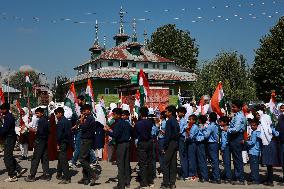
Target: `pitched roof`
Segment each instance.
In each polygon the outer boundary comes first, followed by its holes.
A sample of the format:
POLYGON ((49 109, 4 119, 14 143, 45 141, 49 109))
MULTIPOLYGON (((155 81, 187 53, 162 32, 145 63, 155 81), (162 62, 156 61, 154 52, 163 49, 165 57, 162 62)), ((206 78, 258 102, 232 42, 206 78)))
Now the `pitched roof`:
MULTIPOLYGON (((97 69, 91 72, 78 75, 71 79, 71 82, 81 81, 90 78, 113 79, 115 79, 130 80, 132 75, 136 75, 139 71, 138 69, 132 68, 124 68, 106 67, 102 67, 104 68, 97 69)), ((176 71, 166 70, 159 70, 159 71, 152 69, 145 69, 144 72, 148 73, 148 78, 151 80, 164 81, 168 80, 173 81, 195 81, 196 79, 196 74, 194 73, 176 71)))
POLYGON ((103 52, 98 58, 98 59, 113 60, 127 60, 143 62, 175 62, 154 53, 146 49, 145 46, 142 45, 138 43, 125 42, 121 44, 103 52), (140 55, 134 55, 132 54, 128 51, 131 46, 132 46, 135 45, 142 47, 140 49, 140 55))
POLYGON ((89 60, 79 65, 74 68, 75 69, 90 63, 95 62, 99 60, 115 60, 124 61, 122 60, 128 61, 147 62, 152 62, 161 63, 168 62, 166 63, 173 62, 175 61, 170 60, 152 52, 146 48, 141 44, 137 42, 125 42, 121 44, 105 51, 94 60, 89 60), (140 55, 134 55, 129 52, 129 49, 134 46, 138 46, 141 47, 140 50, 140 55))

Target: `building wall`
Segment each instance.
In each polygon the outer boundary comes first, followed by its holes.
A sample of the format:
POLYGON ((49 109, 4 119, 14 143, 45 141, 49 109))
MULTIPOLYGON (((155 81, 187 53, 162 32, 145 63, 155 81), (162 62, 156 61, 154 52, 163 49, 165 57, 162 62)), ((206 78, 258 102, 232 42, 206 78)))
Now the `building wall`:
POLYGON ((173 63, 167 63, 143 62, 125 61, 110 60, 106 60, 102 61, 84 65, 81 72, 78 71, 78 75, 86 73, 89 71, 94 71, 92 70, 98 69, 102 67, 121 67, 124 63, 125 62, 128 66, 126 67, 131 68, 136 68, 137 70, 142 69, 146 69, 144 70, 151 69, 164 70, 168 70, 173 71, 171 70, 180 71, 184 71, 182 68, 178 67, 173 63))
POLYGON ((174 85, 170 85, 169 90, 171 90, 170 95, 178 95, 179 87, 181 91, 188 90, 193 90, 191 86, 191 82, 181 82, 179 83, 175 83, 174 85))
MULTIPOLYGON (((98 94, 105 94, 106 96, 106 91, 110 92, 107 94, 118 94, 117 90, 116 90, 118 86, 123 85, 124 85, 128 82, 124 80, 108 80, 96 79, 92 79, 92 83, 95 97, 96 99, 98 96, 98 94)), ((87 80, 83 80, 85 81, 79 83, 75 83, 75 87, 77 95, 84 93, 85 89, 86 91, 87 80)))

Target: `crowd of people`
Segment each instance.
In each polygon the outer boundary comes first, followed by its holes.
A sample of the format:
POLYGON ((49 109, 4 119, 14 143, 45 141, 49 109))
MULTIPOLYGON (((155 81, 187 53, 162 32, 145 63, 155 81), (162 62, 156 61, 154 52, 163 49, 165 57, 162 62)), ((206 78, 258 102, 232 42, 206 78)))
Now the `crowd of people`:
MULTIPOLYGON (((276 117, 272 119, 265 105, 260 104, 250 109, 243 110, 245 105, 240 100, 232 101, 231 105, 232 115, 218 115, 214 112, 196 114, 189 112, 187 107, 182 106, 177 108, 170 105, 163 111, 151 111, 146 107, 140 107, 138 119, 131 116, 129 111, 114 107, 111 111, 112 119, 105 123, 100 122, 93 113, 92 106, 84 102, 84 97, 79 97, 79 103, 81 107, 81 114, 77 117, 66 116, 66 109, 59 107, 55 108, 54 112, 56 127, 56 146, 58 163, 56 178, 60 180, 59 184, 67 184, 71 182, 70 166, 75 166, 78 159, 82 167, 82 179, 77 182, 81 184, 94 186, 99 177, 91 166, 93 162, 102 159, 103 142, 106 136, 112 139, 110 143, 114 149, 116 162, 118 169, 118 183, 114 188, 130 188, 132 170, 130 165, 132 148, 136 148, 136 157, 138 161, 139 170, 138 174, 139 188, 154 187, 154 181, 156 177, 162 177, 161 189, 176 188, 176 179, 183 180, 197 181, 202 183, 209 182, 214 184, 229 183, 235 185, 245 185, 245 181, 250 185, 257 185, 262 183, 268 186, 273 186, 273 166, 282 166, 284 175, 284 105, 280 105, 276 117), (260 179, 260 164, 267 167, 265 182, 260 179), (245 179, 244 166, 248 160, 250 167, 250 176, 245 179), (68 158, 68 149, 73 149, 73 156, 68 158), (178 157, 180 161, 180 172, 177 168, 178 157), (223 170, 220 169, 220 156, 222 160, 223 170), (213 173, 209 173, 208 164, 210 164, 213 173), (158 159, 159 168, 157 169, 156 159, 158 159), (98 150, 98 154, 94 154, 94 149, 98 150), (67 160, 71 159, 69 165, 67 160)), ((27 128, 26 110, 22 108, 20 126, 20 139, 22 155, 21 159, 27 159, 28 140, 24 133, 35 133, 30 172, 25 181, 34 183, 38 166, 41 161, 43 172, 42 179, 50 181, 48 149, 51 122, 44 114, 44 109, 39 107, 35 110, 36 124, 32 127, 33 121, 27 128)), ((27 170, 19 165, 13 155, 13 151, 16 143, 17 137, 15 130, 16 121, 10 110, 9 104, 5 103, 0 106, 2 125, 0 129, 0 134, 4 142, 4 163, 8 172, 7 182, 16 182, 27 170)), ((284 178, 280 183, 284 183, 284 178)))

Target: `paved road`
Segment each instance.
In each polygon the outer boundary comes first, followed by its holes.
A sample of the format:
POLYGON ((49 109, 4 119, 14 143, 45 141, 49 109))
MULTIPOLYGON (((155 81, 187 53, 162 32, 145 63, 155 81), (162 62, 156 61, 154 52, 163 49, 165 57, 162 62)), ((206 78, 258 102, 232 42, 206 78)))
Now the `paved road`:
MULTIPOLYGON (((58 182, 55 177, 57 160, 50 162, 51 173, 53 173, 52 180, 48 182, 46 181, 38 180, 33 183, 28 183, 24 181, 24 177, 28 176, 28 173, 24 174, 23 177, 19 178, 19 181, 14 183, 9 183, 3 182, 7 177, 3 160, 3 156, 4 155, 0 154, 0 189, 30 189, 34 188, 39 189, 65 189, 88 188, 92 188, 89 186, 85 186, 77 184, 77 182, 82 176, 81 172, 81 168, 76 168, 72 170, 73 175, 72 179, 71 184, 65 185, 57 185, 58 182)), ((189 187, 194 188, 203 189, 207 188, 214 189, 237 188, 283 188, 283 186, 277 185, 277 182, 274 182, 275 186, 273 187, 266 187, 262 185, 254 186, 256 185, 248 186, 235 186, 228 184, 215 184, 203 183, 188 181, 176 181, 177 188, 184 189, 189 187)), ((100 165, 102 169, 99 179, 95 188, 104 189, 111 188, 116 185, 115 179, 114 179, 117 174, 117 168, 115 165, 111 165, 111 163, 102 161, 100 165)), ((135 171, 132 175, 131 188, 134 188, 138 186, 138 184, 135 180, 137 174, 135 171)), ((280 179, 280 175, 282 174, 282 170, 279 168, 275 168, 275 179, 280 179)), ((20 162, 22 166, 29 169, 30 167, 30 161, 25 160, 20 162)), ((163 179, 159 178, 155 180, 155 188, 159 188, 162 180, 163 179)), ((265 173, 265 169, 261 167, 261 172, 262 178, 265 173)), ((40 164, 39 171, 37 177, 42 174, 41 166, 40 164)), ((244 170, 248 173, 250 168, 247 165, 244 170)), ((19 152, 15 152, 15 156, 19 157, 19 152)), ((131 163, 133 169, 137 163, 131 163)))

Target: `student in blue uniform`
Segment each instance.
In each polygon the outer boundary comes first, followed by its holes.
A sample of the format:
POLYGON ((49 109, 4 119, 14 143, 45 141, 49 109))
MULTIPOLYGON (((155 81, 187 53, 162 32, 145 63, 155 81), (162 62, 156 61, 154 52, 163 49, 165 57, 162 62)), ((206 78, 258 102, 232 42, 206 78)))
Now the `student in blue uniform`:
POLYGON ((229 143, 230 151, 232 154, 234 169, 234 175, 235 181, 231 183, 234 185, 245 185, 244 178, 244 165, 242 157, 242 152, 243 146, 242 142, 244 139, 244 134, 246 126, 246 118, 242 110, 243 103, 239 100, 235 100, 233 101, 232 102, 232 112, 235 114, 230 123, 228 131, 229 139, 229 143))
POLYGON ((135 127, 135 133, 138 140, 137 145, 137 151, 139 170, 139 175, 141 179, 140 182, 140 188, 144 188, 150 186, 154 186, 153 177, 153 170, 152 166, 153 166, 152 162, 153 154, 152 156, 153 150, 152 136, 151 133, 153 124, 152 123, 148 118, 148 112, 149 112, 147 107, 141 107, 140 110, 140 119, 136 122, 135 127))
POLYGON ((34 182, 35 180, 35 176, 36 174, 40 160, 42 164, 43 174, 41 177, 44 180, 50 181, 51 177, 49 173, 49 168, 48 149, 48 145, 49 125, 48 120, 45 118, 44 113, 44 109, 42 108, 38 108, 34 111, 38 119, 39 118, 37 127, 35 130, 31 128, 29 129, 36 133, 35 144, 33 156, 31 161, 31 165, 30 174, 29 176, 25 178, 25 181, 30 182, 34 182))
POLYGON ((71 175, 69 169, 67 157, 67 150, 68 148, 71 144, 71 136, 72 138, 71 129, 72 125, 70 121, 64 116, 64 110, 62 107, 58 107, 54 112, 57 119, 58 120, 56 128, 57 129, 56 133, 57 137, 58 154, 58 158, 57 173, 56 178, 60 180, 59 184, 66 184, 71 183, 71 175))
POLYGON ((278 118, 277 131, 279 131, 280 150, 280 155, 282 166, 282 173, 283 171, 282 179, 280 185, 283 186, 284 186, 284 104, 283 104, 279 107, 280 113, 280 114, 278 118))
POLYGON ((165 157, 165 164, 163 170, 163 181, 161 185, 162 189, 170 188, 174 188, 176 187, 175 183, 176 181, 177 167, 177 153, 178 147, 179 133, 179 126, 178 122, 176 118, 176 108, 173 106, 168 106, 166 109, 166 115, 168 119, 166 123, 165 138, 165 145, 164 149, 165 157))
POLYGON ((261 147, 261 139, 259 138, 260 136, 260 131, 257 130, 259 124, 259 120, 255 118, 250 121, 250 125, 252 130, 251 135, 248 141, 245 141, 245 145, 246 145, 249 152, 249 160, 251 172, 250 175, 250 181, 247 182, 248 185, 257 184, 257 186, 260 182, 259 171, 259 158, 261 147))
POLYGON ((210 180, 211 183, 220 184, 221 184, 220 176, 219 161, 219 157, 218 132, 218 126, 216 123, 217 119, 217 115, 215 112, 211 112, 209 115, 209 123, 207 127, 202 130, 205 139, 207 143, 208 154, 211 160, 212 170, 212 180, 210 180))
POLYGON ((18 180, 17 177, 19 177, 28 170, 23 168, 17 163, 17 162, 14 156, 13 157, 13 152, 16 142, 15 123, 15 119, 10 111, 10 105, 7 103, 3 103, 0 107, 0 121, 1 121, 3 117, 3 124, 1 128, 0 126, 0 135, 4 140, 4 163, 6 168, 8 172, 8 176, 10 176, 4 181, 7 182, 14 182, 18 180))
POLYGON ((193 114, 189 116, 188 121, 188 126, 186 130, 186 137, 188 152, 188 164, 189 169, 188 170, 189 180, 194 181, 198 178, 197 175, 197 150, 196 139, 199 129, 198 125, 197 124, 197 116, 193 114))
POLYGON ((227 116, 223 116, 219 118, 219 124, 221 128, 222 132, 221 133, 221 154, 223 159, 224 171, 223 177, 224 183, 231 183, 232 178, 231 167, 231 155, 228 143, 228 135, 227 131, 228 129, 229 119, 227 116))
POLYGON ((86 104, 81 107, 83 111, 83 115, 80 119, 81 137, 80 151, 79 160, 82 166, 82 170, 83 176, 78 182, 78 184, 82 184, 86 185, 90 184, 90 186, 94 186, 96 181, 98 177, 95 173, 90 166, 90 152, 93 147, 95 133, 96 123, 91 111, 92 109, 91 105, 87 104, 86 104))
POLYGON ((207 163, 206 150, 205 152, 206 143, 205 139, 204 134, 201 130, 205 129, 205 125, 207 121, 207 119, 206 115, 200 115, 198 116, 199 130, 196 137, 197 153, 197 160, 200 173, 199 182, 205 183, 203 182, 209 182, 209 178, 208 174, 207 163))
POLYGON ((130 123, 122 119, 121 120, 122 110, 121 108, 116 108, 112 109, 113 117, 115 120, 114 126, 112 132, 109 127, 106 127, 107 133, 110 136, 114 138, 117 144, 117 149, 116 153, 117 157, 118 177, 118 184, 113 188, 120 189, 124 189, 126 186, 130 187, 130 156, 130 147, 131 131, 131 127, 130 123))
POLYGON ((186 139, 186 129, 188 126, 187 120, 186 120, 185 116, 186 112, 186 108, 184 107, 179 107, 177 111, 177 112, 179 119, 180 134, 179 139, 179 154, 181 166, 181 173, 180 175, 184 181, 189 179, 189 164, 188 151, 186 139))
POLYGON ((164 152, 163 154, 164 146, 164 139, 166 123, 166 118, 165 111, 162 111, 160 115, 160 119, 161 121, 159 130, 158 139, 158 156, 160 167, 159 174, 156 176, 161 177, 163 177, 163 173, 161 172, 163 172, 164 162, 164 152))

